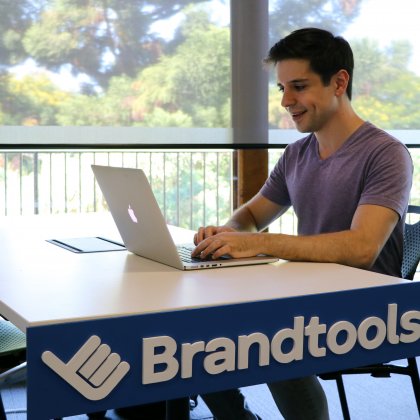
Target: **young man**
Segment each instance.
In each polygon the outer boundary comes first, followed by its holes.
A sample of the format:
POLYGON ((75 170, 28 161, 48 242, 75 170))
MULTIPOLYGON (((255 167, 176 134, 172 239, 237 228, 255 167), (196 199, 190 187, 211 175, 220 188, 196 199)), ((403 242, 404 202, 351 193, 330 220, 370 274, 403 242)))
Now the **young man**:
MULTIPOLYGON (((353 54, 347 41, 321 29, 307 28, 293 32, 272 47, 265 62, 274 64, 279 88, 282 94, 282 106, 289 112, 298 130, 309 135, 288 146, 259 193, 235 212, 224 226, 209 226, 200 228, 195 236, 196 247, 192 255, 216 259, 225 254, 235 257, 253 256, 262 253, 293 261, 309 261, 338 263, 400 277, 403 246, 403 228, 412 180, 412 162, 407 149, 397 140, 368 122, 363 121, 354 111, 351 104, 353 65, 353 54), (258 233, 284 213, 292 205, 298 220, 298 236, 264 233, 258 233)), ((278 408, 286 419, 328 419, 328 409, 324 393, 316 377, 312 377, 268 384, 278 408)), ((233 390, 202 396, 218 420, 257 418, 247 408, 239 391, 233 390)))

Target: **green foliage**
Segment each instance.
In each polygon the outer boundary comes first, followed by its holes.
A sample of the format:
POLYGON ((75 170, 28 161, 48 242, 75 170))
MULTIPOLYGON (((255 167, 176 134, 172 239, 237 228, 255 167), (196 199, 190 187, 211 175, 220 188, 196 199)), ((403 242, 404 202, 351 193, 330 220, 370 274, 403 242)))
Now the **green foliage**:
MULTIPOLYGON (((12 55, 18 50, 19 56, 24 53, 49 70, 58 71, 66 66, 76 75, 83 74, 89 76, 93 84, 98 84, 105 89, 112 77, 123 75, 134 77, 138 70, 157 61, 162 52, 162 46, 158 36, 149 32, 150 26, 155 22, 172 16, 180 11, 191 0, 154 0, 152 3, 146 0, 132 0, 128 1, 116 0, 52 0, 48 1, 20 0, 16 2, 1 1, 0 6, 0 16, 8 16, 14 19, 0 20, 0 28, 7 35, 3 50, 10 55, 9 63, 17 63, 12 55)), ((198 3, 205 0, 194 0, 198 3)))
POLYGON ((229 32, 227 28, 218 28, 205 21, 203 13, 190 13, 184 26, 190 29, 186 32, 185 41, 175 50, 173 55, 162 58, 160 62, 142 71, 136 83, 138 94, 133 103, 134 114, 143 122, 147 121, 147 115, 158 107, 170 112, 180 110, 191 117, 191 121, 194 126, 205 127, 215 127, 226 126, 226 116, 227 104, 230 97, 229 32), (194 20, 198 15, 198 21, 194 20))
POLYGON ((26 53, 23 48, 22 41, 25 31, 31 26, 31 14, 34 8, 33 3, 26 0, 16 0, 12 1, 8 0, 0 0, 0 58, 1 56, 0 67, 8 65, 13 65, 17 64, 26 57, 26 53))
POLYGON ((67 99, 68 95, 57 88, 44 73, 24 77, 20 79, 6 75, 0 76, 0 92, 2 93, 1 116, 3 125, 52 125, 56 123, 55 119, 57 110, 61 103, 67 99))
POLYGON ((381 50, 378 44, 366 39, 352 40, 352 45, 355 57, 355 63, 353 105, 361 117, 370 121, 385 129, 418 129, 420 125, 420 111, 417 104, 420 100, 420 76, 407 69, 411 53, 411 47, 408 41, 393 42, 387 49, 381 50))
POLYGON ((113 78, 110 83, 107 93, 94 95, 78 94, 69 95, 68 99, 61 104, 57 116, 57 123, 64 126, 68 125, 81 126, 85 125, 92 126, 107 126, 132 125, 131 110, 132 82, 130 78, 122 76, 113 78))
POLYGON ((229 34, 228 28, 218 28, 211 24, 206 13, 191 9, 181 29, 185 34, 184 42, 177 47, 171 55, 162 57, 159 63, 150 66, 140 72, 135 79, 125 76, 111 78, 107 91, 96 94, 72 94, 59 108, 57 123, 61 125, 93 125, 106 126, 131 125, 153 127, 228 127, 230 122, 229 34))
POLYGON ((156 107, 144 116, 142 123, 137 123, 140 125, 150 127, 193 127, 192 118, 188 115, 181 111, 169 112, 161 108, 156 107))
POLYGON ((220 224, 225 222, 231 214, 230 190, 231 166, 230 162, 231 156, 229 152, 173 153, 168 152, 164 154, 160 162, 155 161, 152 173, 153 189, 157 192, 159 205, 165 212, 168 223, 175 224, 184 227, 191 227, 195 229, 205 224, 220 224))
MULTIPOLYGON (((24 57, 31 58, 46 68, 43 72, 20 80, 4 72, 0 76, 0 117, 2 124, 80 125, 119 126, 230 127, 230 46, 229 29, 219 27, 211 22, 206 8, 200 6, 201 0, 187 7, 188 1, 155 0, 152 5, 144 0, 126 1, 116 0, 20 0, 13 2, 0 0, 0 28, 3 33, 0 43, 0 50, 5 64, 13 64, 24 57), (64 92, 47 81, 48 70, 57 71, 64 68, 70 69, 75 75, 83 74, 90 77, 90 86, 80 92, 64 92), (172 42, 163 42, 157 35, 150 32, 151 25, 158 20, 172 16, 182 10, 185 18, 172 42)), ((351 40, 356 59, 354 91, 354 104, 361 116, 386 128, 418 128, 419 77, 407 70, 411 47, 408 41, 395 42, 384 51, 369 39, 351 40)), ((291 30, 317 22, 321 26, 336 32, 343 29, 358 15, 362 0, 316 0, 306 1, 278 0, 273 3, 270 15, 271 36, 277 39, 291 30)), ((270 89, 270 126, 284 128, 293 127, 281 106, 278 94, 270 89)))
POLYGON ((164 45, 156 37, 154 42, 147 30, 152 22, 179 11, 184 1, 173 2, 163 1, 154 2, 156 7, 144 9, 147 2, 139 1, 134 2, 55 0, 38 4, 37 19, 22 33, 23 45, 29 55, 48 68, 57 71, 65 66, 72 69, 75 74, 83 73, 88 75, 99 84, 93 89, 88 86, 80 92, 63 92, 58 101, 45 101, 46 96, 58 96, 60 89, 47 84, 48 71, 40 69, 39 74, 24 79, 28 86, 22 86, 22 81, 6 73, 0 77, 1 109, 0 119, 3 124, 123 126, 226 127, 230 125, 230 49, 228 28, 219 28, 211 23, 207 12, 196 5, 187 9, 184 22, 178 30, 177 41, 170 43, 170 54, 163 55, 164 45), (122 60, 128 65, 129 61, 123 57, 125 53, 137 62, 132 62, 130 71, 122 70, 122 60), (142 19, 137 21, 135 34, 130 27, 131 19, 139 14, 142 9, 142 19), (105 49, 112 58, 118 55, 120 61, 104 60, 105 49), (142 48, 152 52, 153 58, 140 55, 142 48), (127 45, 137 48, 137 55, 128 54, 127 45), (118 53, 109 46, 110 36, 118 47, 118 53), (119 42, 124 37, 125 43, 119 42))

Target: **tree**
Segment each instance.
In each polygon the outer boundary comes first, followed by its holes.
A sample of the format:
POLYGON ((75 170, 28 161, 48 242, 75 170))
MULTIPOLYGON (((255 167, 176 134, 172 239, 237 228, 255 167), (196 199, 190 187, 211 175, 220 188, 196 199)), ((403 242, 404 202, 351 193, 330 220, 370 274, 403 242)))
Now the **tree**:
POLYGON ((385 129, 418 129, 420 125, 420 112, 417 105, 420 100, 420 77, 408 69, 408 65, 411 53, 411 47, 408 41, 400 41, 392 43, 382 51, 378 44, 366 39, 352 41, 355 58, 354 87, 354 107, 361 117, 370 121, 385 129))
POLYGON ((31 17, 34 10, 33 2, 29 2, 26 0, 16 0, 12 1, 6 0, 0 0, 0 32, 2 35, 0 38, 0 72, 5 70, 8 65, 14 65, 25 59, 27 55, 24 49, 22 42, 25 33, 31 25, 32 19, 31 17))
POLYGON ((133 123, 131 105, 133 93, 132 83, 132 79, 126 76, 116 76, 111 79, 106 93, 93 94, 75 93, 68 96, 66 100, 59 105, 56 118, 58 125, 89 126, 129 126, 133 123))
POLYGON ((61 104, 57 120, 60 125, 134 125, 152 127, 164 126, 179 127, 228 127, 230 122, 230 48, 228 28, 220 28, 211 23, 206 12, 192 7, 187 13, 185 21, 179 29, 179 36, 184 37, 184 42, 178 45, 170 55, 162 56, 159 62, 144 69, 134 78, 120 76, 111 78, 108 89, 96 95, 75 94, 61 104))
POLYGON ((133 103, 133 109, 135 114, 144 121, 149 113, 156 108, 161 108, 168 112, 182 111, 186 115, 191 117, 193 126, 206 127, 229 127, 230 117, 229 103, 230 93, 230 55, 229 32, 228 28, 220 28, 210 23, 209 19, 205 12, 192 10, 187 15, 187 19, 180 29, 186 40, 175 50, 173 55, 162 57, 160 62, 142 71, 136 83, 138 94, 133 103))
POLYGON ((65 102, 69 95, 56 87, 44 73, 30 75, 20 79, 9 75, 0 76, 0 91, 2 91, 2 104, 0 110, 0 123, 4 125, 52 125, 56 124, 56 113, 61 103, 65 102))
POLYGON ((316 26, 329 30, 334 33, 341 33, 358 15, 360 11, 360 7, 363 0, 277 0, 274 4, 273 9, 270 13, 270 46, 282 38, 292 31, 299 28, 316 26))
MULTIPOLYGON (((93 84, 106 88, 111 78, 122 75, 134 77, 139 69, 156 62, 161 55, 164 44, 158 36, 150 31, 151 25, 159 20, 166 19, 180 11, 191 0, 156 0, 152 2, 145 0, 53 0, 40 3, 31 25, 24 32, 23 43, 26 53, 38 63, 53 71, 58 71, 65 66, 70 69, 74 75, 82 74, 89 75, 93 84)), ((205 0, 195 0, 200 2, 205 0)))

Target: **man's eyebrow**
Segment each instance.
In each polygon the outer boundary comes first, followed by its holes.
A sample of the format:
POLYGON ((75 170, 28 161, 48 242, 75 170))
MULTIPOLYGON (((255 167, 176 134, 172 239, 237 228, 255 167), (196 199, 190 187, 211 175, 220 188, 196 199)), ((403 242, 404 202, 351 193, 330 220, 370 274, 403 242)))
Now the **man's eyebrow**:
MULTIPOLYGON (((287 82, 285 83, 288 84, 293 84, 297 83, 308 82, 309 79, 305 78, 301 78, 297 79, 294 79, 287 82)), ((279 82, 278 81, 277 86, 283 86, 283 84, 279 82)))

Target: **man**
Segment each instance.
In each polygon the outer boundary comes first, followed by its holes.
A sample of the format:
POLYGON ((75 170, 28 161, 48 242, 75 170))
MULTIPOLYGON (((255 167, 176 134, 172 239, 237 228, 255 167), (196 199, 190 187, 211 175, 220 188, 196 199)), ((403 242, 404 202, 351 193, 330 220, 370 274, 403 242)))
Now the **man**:
MULTIPOLYGON (((353 65, 353 54, 347 41, 321 29, 308 28, 295 31, 274 45, 265 62, 274 64, 279 88, 282 95, 282 105, 290 114, 298 130, 309 135, 288 146, 259 193, 235 212, 224 226, 209 226, 200 228, 194 238, 196 246, 192 256, 216 259, 226 254, 236 257, 247 257, 259 254, 267 254, 291 261, 308 261, 337 263, 397 276, 401 275, 404 220, 412 181, 412 162, 407 149, 400 142, 368 122, 363 121, 354 111, 351 104, 353 65), (298 236, 279 234, 259 233, 291 206, 294 210, 298 220, 298 236)), ((316 377, 311 377, 268 384, 277 406, 286 419, 328 419, 328 409, 324 393, 316 377)), ((238 389, 202 396, 218 420, 257 418, 247 408, 242 395, 238 389)))

